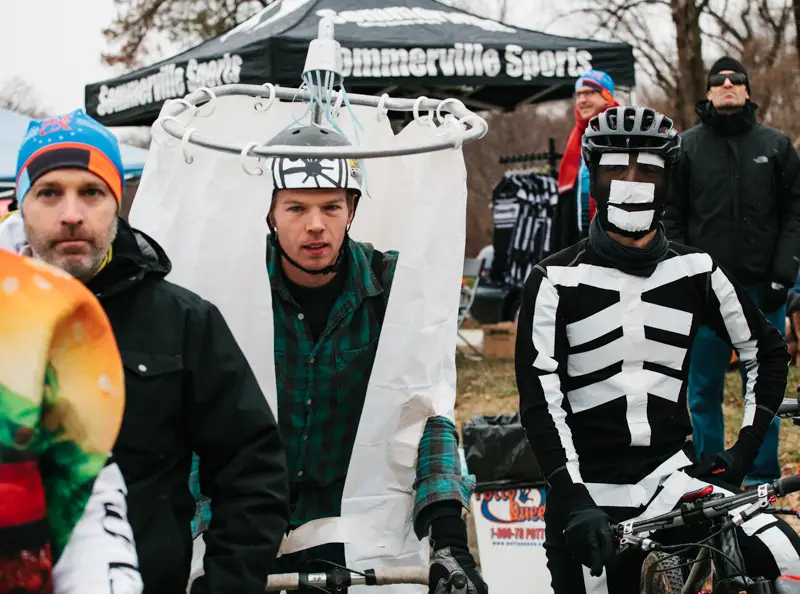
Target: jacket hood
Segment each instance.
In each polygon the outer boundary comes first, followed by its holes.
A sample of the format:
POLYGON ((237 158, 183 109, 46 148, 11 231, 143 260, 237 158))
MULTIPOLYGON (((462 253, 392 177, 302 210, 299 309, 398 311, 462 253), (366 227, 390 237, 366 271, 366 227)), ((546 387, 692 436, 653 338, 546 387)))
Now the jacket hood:
POLYGON ((709 100, 704 100, 696 103, 696 112, 702 123, 712 129, 718 134, 722 136, 732 136, 742 134, 750 130, 756 124, 756 112, 758 105, 748 100, 741 110, 728 114, 720 113, 709 100))
POLYGON ((23 220, 19 211, 12 211, 0 218, 0 248, 21 255, 31 256, 31 254, 25 233, 23 220))

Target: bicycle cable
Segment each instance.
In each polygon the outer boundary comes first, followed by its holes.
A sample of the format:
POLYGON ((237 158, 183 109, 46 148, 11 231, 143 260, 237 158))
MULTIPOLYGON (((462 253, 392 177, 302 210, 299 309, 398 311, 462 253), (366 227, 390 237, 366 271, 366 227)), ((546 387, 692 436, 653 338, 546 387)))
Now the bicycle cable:
MULTIPOLYGON (((698 543, 662 546, 660 550, 668 551, 672 549, 679 548, 678 552, 658 560, 653 565, 655 566, 672 557, 676 556, 689 549, 699 547, 705 548, 718 554, 730 563, 737 572, 738 577, 747 578, 740 564, 728 555, 719 549, 710 545, 698 542, 698 543)), ((663 569, 654 569, 653 572, 665 572, 678 567, 691 566, 698 562, 696 559, 675 567, 663 569)))
MULTIPOLYGON (((313 558, 308 560, 308 564, 313 563, 327 564, 335 568, 367 578, 367 575, 363 572, 346 567, 335 562, 323 559, 313 558)), ((331 591, 327 589, 327 585, 324 587, 313 584, 308 584, 309 587, 319 590, 327 594, 331 591)))

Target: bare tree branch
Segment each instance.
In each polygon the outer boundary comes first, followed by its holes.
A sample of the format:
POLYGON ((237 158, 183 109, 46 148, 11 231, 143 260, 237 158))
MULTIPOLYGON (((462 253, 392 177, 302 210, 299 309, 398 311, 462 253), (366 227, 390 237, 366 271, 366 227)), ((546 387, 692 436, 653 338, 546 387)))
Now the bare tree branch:
POLYGON ((38 118, 46 116, 48 111, 42 104, 40 100, 32 86, 20 77, 13 77, 5 81, 0 89, 0 107, 29 116, 38 118))
POLYGON ((168 40, 182 46, 199 43, 226 32, 277 0, 113 0, 118 14, 104 32, 111 49, 103 54, 104 62, 113 65, 119 64, 129 67, 141 66, 153 56, 160 40, 168 40))
POLYGON ((750 17, 752 8, 752 4, 748 1, 745 5, 745 9, 741 12, 740 18, 745 28, 745 38, 750 40, 753 36, 753 30, 752 25, 750 21, 750 17))
POLYGON ((720 47, 725 54, 741 54, 742 50, 738 43, 734 41, 722 34, 713 33, 706 31, 704 35, 707 41, 714 43, 720 47))
POLYGON ((793 0, 792 5, 794 17, 795 25, 795 48, 797 56, 798 61, 800 62, 800 0, 793 0))

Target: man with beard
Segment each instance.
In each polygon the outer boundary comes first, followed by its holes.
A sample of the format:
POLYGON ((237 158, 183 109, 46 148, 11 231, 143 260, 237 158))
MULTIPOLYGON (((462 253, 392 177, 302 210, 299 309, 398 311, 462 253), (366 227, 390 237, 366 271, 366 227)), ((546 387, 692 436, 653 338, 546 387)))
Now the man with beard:
MULTIPOLYGON (((771 324, 783 334, 785 330, 785 307, 788 289, 795 281, 800 253, 800 161, 790 139, 779 131, 755 121, 757 105, 750 100, 751 88, 746 69, 736 60, 728 56, 718 59, 708 73, 707 101, 698 103, 697 111, 702 123, 684 133, 684 155, 676 174, 676 181, 665 216, 665 229, 670 240, 706 251, 734 278, 740 282, 771 324)), ((697 346, 693 349, 688 388, 688 401, 692 416, 693 440, 700 457, 712 457, 724 449, 724 421, 722 411, 725 374, 729 366, 731 351, 707 326, 701 326, 697 336, 697 346)), ((768 430, 763 446, 744 480, 746 487, 777 479, 782 474, 778 459, 779 422, 777 418, 768 430)), ((748 381, 741 366, 743 390, 748 381)))
POLYGON ((163 280, 172 266, 157 242, 132 228, 117 215, 123 188, 123 171, 117 142, 111 132, 79 110, 32 123, 19 151, 17 182, 18 211, 3 223, 6 247, 32 256, 76 276, 97 296, 110 320, 124 363, 127 401, 114 455, 128 486, 128 512, 136 543, 145 594, 175 594, 185 591, 189 575, 192 545, 191 522, 196 507, 188 486, 193 451, 203 460, 199 479, 204 491, 213 496, 214 517, 206 535, 205 575, 193 583, 192 593, 261 594, 288 520, 288 494, 283 447, 274 418, 246 360, 217 308, 193 293, 163 280), (12 233, 22 226, 25 234, 12 233))
MULTIPOLYGON (((536 264, 525 285, 519 319, 515 361, 522 424, 548 484, 545 546, 554 594, 638 593, 641 566, 646 553, 636 550, 616 556, 610 524, 677 506, 681 494, 715 483, 735 491, 756 455, 786 388, 788 354, 779 332, 766 321, 742 287, 703 252, 667 241, 661 223, 670 172, 680 158, 680 139, 671 120, 647 107, 616 107, 591 119, 583 139, 583 156, 590 169, 592 193, 597 202, 597 215, 591 224, 589 238, 536 264), (691 431, 685 399, 688 364, 687 353, 701 323, 707 325, 738 352, 749 373, 742 426, 734 445, 704 462, 698 462, 686 437, 691 431)), ((755 518, 736 529, 747 571, 770 579, 800 571, 800 537, 782 520, 755 518)), ((692 542, 704 537, 674 531, 652 537, 692 542)))

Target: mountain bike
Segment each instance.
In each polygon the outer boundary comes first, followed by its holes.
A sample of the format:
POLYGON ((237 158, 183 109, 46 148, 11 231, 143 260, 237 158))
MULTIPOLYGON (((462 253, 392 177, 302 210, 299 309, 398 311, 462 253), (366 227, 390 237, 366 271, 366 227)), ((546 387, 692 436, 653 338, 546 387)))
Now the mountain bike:
POLYGON ((648 553, 642 566, 640 589, 641 594, 800 594, 800 576, 782 576, 773 581, 757 576, 747 576, 734 529, 755 516, 763 513, 800 516, 800 512, 792 508, 772 506, 775 499, 800 490, 800 474, 761 485, 751 491, 728 496, 713 492, 713 487, 709 486, 683 496, 677 509, 655 517, 643 520, 633 520, 616 524, 612 528, 621 545, 621 551, 632 546, 648 553), (709 536, 699 541, 669 546, 661 544, 648 536, 653 532, 699 525, 708 529, 709 536))
MULTIPOLYGON (((332 567, 329 571, 313 573, 293 573, 270 575, 267 584, 266 591, 298 590, 301 586, 306 586, 335 591, 341 591, 345 588, 359 585, 376 586, 396 584, 428 585, 429 568, 425 567, 410 567, 369 569, 362 571, 356 571, 331 563, 332 567)), ((442 584, 436 594, 466 594, 467 588, 467 578, 463 572, 452 572, 449 582, 442 584)))

